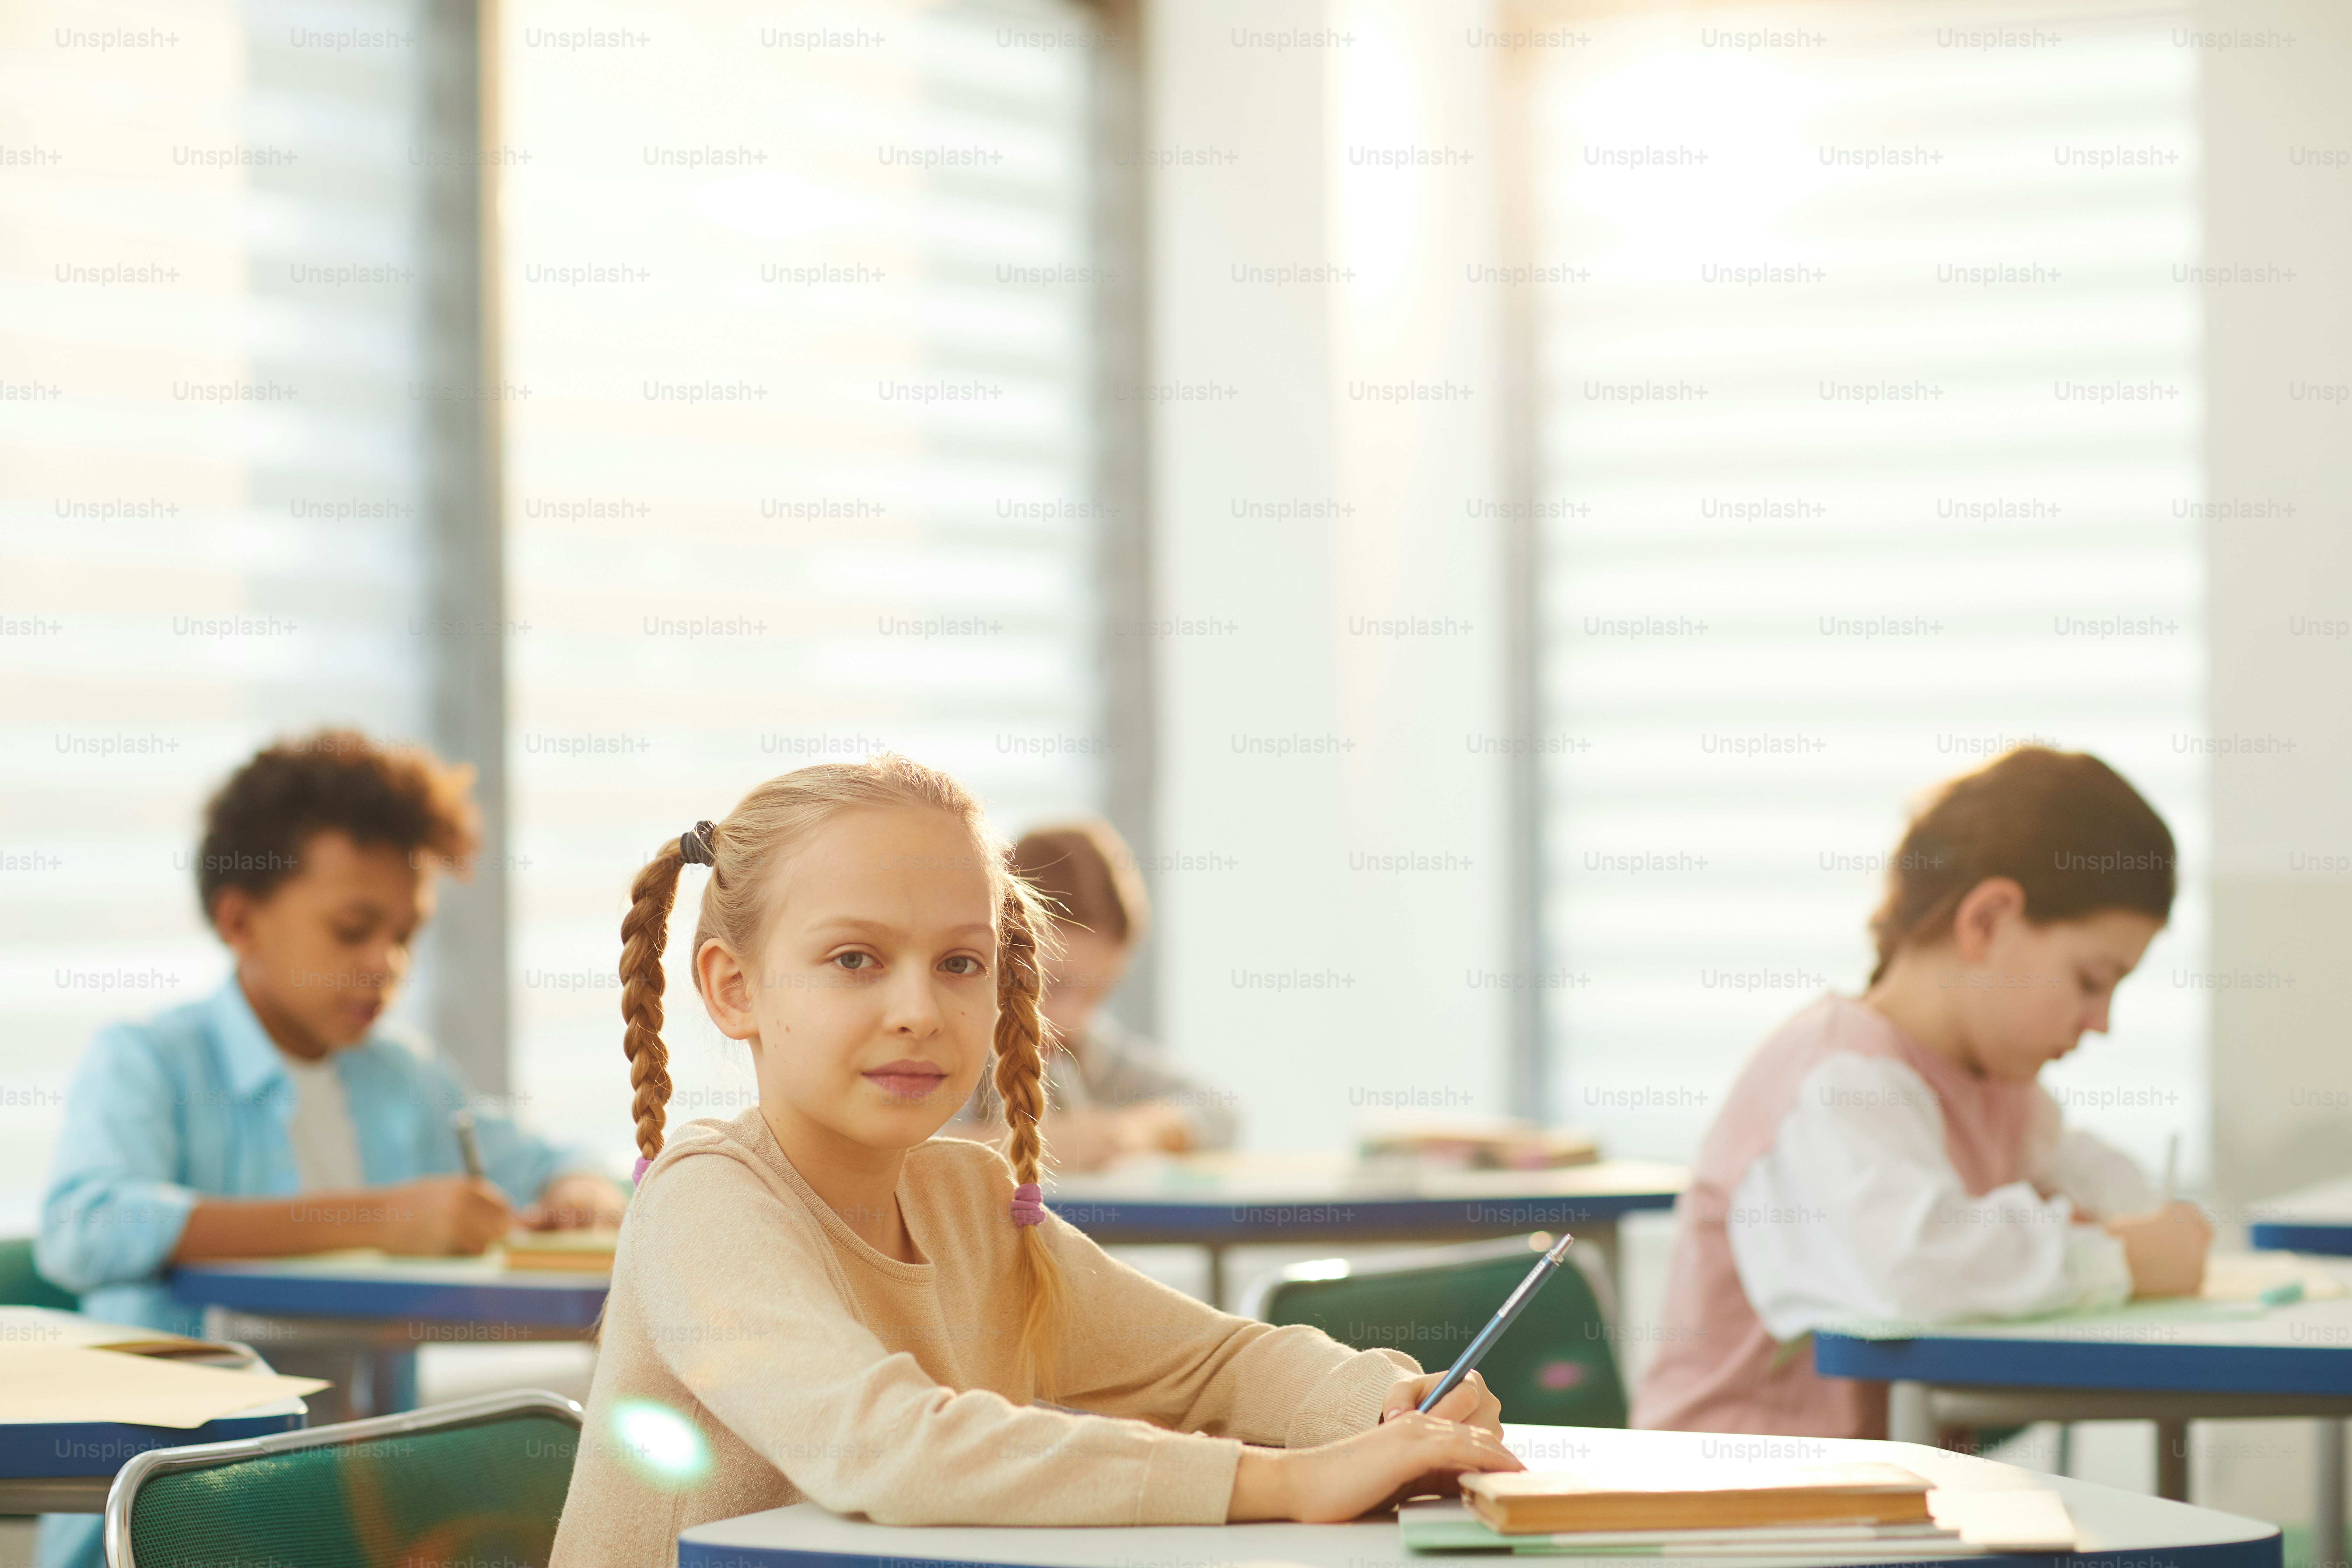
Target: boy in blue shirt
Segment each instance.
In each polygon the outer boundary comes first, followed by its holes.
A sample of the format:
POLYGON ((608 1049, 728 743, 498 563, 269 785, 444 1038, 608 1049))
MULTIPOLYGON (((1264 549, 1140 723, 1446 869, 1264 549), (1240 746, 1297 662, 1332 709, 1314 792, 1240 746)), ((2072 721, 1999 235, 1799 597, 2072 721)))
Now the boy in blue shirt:
POLYGON ((211 998, 101 1032, 78 1066, 43 1213, 37 1258, 44 1275, 84 1297, 84 1310, 101 1320, 197 1332, 199 1313, 170 1302, 160 1277, 173 1264, 373 1246, 400 1254, 478 1254, 517 1221, 536 1227, 617 1223, 622 1196, 586 1152, 561 1149, 488 1112, 475 1118, 487 1179, 467 1177, 451 1114, 470 1105, 467 1088, 423 1039, 378 1025, 408 972, 413 939, 433 912, 436 866, 468 867, 478 841, 469 769, 447 767, 423 752, 383 748, 354 731, 331 731, 271 746, 248 762, 209 803, 197 868, 198 893, 214 928, 235 955, 235 972, 211 998))

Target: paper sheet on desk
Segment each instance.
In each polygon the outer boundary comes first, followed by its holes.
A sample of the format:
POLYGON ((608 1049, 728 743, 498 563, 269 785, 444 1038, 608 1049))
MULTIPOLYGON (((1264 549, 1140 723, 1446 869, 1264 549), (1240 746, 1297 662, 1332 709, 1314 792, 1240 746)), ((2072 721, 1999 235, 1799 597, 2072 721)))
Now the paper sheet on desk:
POLYGON ((2062 1497, 2053 1492, 2031 1489, 1957 1490, 1939 1487, 1928 1494, 1928 1508, 1939 1526, 1958 1531, 1966 1544, 1989 1552, 2032 1555, 2076 1551, 2078 1546, 2077 1531, 2062 1497))
POLYGON ((2254 1303, 2284 1289, 2296 1292, 2295 1300, 2313 1300, 2341 1297, 2348 1292, 2342 1276, 2323 1263, 2291 1253, 2224 1253, 2210 1258, 2201 1300, 2254 1303))
POLYGON ((1916 1339, 1948 1330, 1969 1331, 2000 1327, 2042 1329, 2062 1325, 2070 1332, 2129 1331, 2137 1327, 2253 1321, 2292 1301, 2334 1299, 2348 1293, 2344 1277, 2324 1263, 2290 1254, 2231 1254, 2211 1257, 2203 1292, 2195 1298, 2163 1298, 2132 1301, 2116 1307, 2018 1319, 1974 1319, 1937 1324, 1893 1320, 1865 1320, 1834 1325, 1832 1332, 1872 1341, 1916 1339))
POLYGON ((1958 1527, 1926 1524, 1896 1526, 1823 1525, 1721 1530, 1676 1530, 1506 1535, 1492 1530, 1458 1501, 1407 1503, 1399 1511, 1400 1534, 1408 1552, 1415 1555, 1444 1555, 1471 1552, 1510 1553, 1524 1557, 1572 1558, 1660 1557, 1705 1560, 1711 1568, 1732 1568, 1748 1563, 1780 1568, 1800 1562, 1811 1568, 1918 1561, 1942 1557, 1968 1557, 1979 1550, 1952 1532, 1958 1527))
POLYGON ((173 1358, 234 1367, 250 1366, 257 1358, 250 1350, 217 1341, 193 1338, 151 1328, 103 1322, 72 1312, 39 1307, 0 1305, 0 1345, 79 1345, 157 1358, 173 1358))
POLYGON ((308 1394, 330 1385, 322 1380, 196 1365, 79 1345, 0 1345, 0 1423, 118 1423, 185 1429, 257 1406, 308 1394))
POLYGON ((2260 1318, 2268 1310, 2256 1301, 2180 1298, 2131 1302, 2114 1308, 2017 1319, 1974 1319, 1937 1324, 1900 1320, 1873 1320, 1837 1323, 1823 1331, 1870 1341, 1912 1340, 1945 1332, 2008 1328, 2043 1330, 2062 1326, 2068 1333, 2080 1334, 2111 1329, 2126 1332, 2144 1325, 2238 1321, 2260 1318))

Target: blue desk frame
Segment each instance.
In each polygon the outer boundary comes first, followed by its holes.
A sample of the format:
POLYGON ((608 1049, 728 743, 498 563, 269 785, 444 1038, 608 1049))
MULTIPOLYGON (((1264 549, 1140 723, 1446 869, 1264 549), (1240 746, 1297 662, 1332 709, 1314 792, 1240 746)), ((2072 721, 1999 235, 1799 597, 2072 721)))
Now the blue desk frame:
POLYGON ((100 1511, 115 1474, 134 1457, 155 1449, 261 1436, 304 1428, 309 1419, 300 1401, 288 1400, 265 1407, 265 1411, 215 1420, 193 1429, 117 1423, 0 1423, 0 1513, 70 1511, 95 1513, 100 1511))
POLYGON ((1815 1365, 1822 1374, 1873 1381, 1969 1385, 2352 1397, 2352 1345, 2315 1344, 2294 1346, 2216 1345, 2173 1342, 2115 1342, 2088 1340, 2012 1340, 1927 1334, 1908 1340, 1872 1340, 1824 1331, 1814 1335, 1815 1365))
POLYGON ((565 1284, 566 1276, 551 1276, 545 1283, 434 1280, 365 1274, 335 1275, 302 1270, 271 1271, 265 1264, 226 1267, 194 1266, 173 1270, 167 1282, 173 1300, 191 1306, 219 1307, 263 1317, 492 1323, 585 1331, 597 1321, 610 1284, 565 1284))
POLYGON ((2352 1256, 2352 1219, 2337 1224, 2308 1219, 2284 1219, 2273 1221, 2256 1221, 2249 1226, 2249 1245, 2256 1249, 2295 1252, 2332 1256, 2352 1256))

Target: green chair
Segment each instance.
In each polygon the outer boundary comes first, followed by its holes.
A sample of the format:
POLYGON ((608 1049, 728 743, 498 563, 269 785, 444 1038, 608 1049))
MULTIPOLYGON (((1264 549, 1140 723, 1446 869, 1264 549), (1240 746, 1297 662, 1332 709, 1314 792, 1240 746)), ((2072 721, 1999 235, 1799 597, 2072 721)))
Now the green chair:
POLYGON ((405 1563, 543 1564, 548 1563, 578 1447, 583 1414, 580 1405, 553 1394, 528 1391, 457 1402, 392 1415, 236 1441, 152 1450, 135 1457, 119 1472, 108 1497, 102 1528, 110 1568, 172 1568, 173 1563, 274 1563, 288 1568, 377 1568, 405 1563))
MULTIPOLYGON (((1451 1364, 1525 1277, 1550 1237, 1528 1237, 1355 1260, 1336 1258, 1295 1265, 1256 1288, 1244 1312, 1272 1323, 1307 1323, 1354 1347, 1400 1349, 1433 1372, 1451 1364)), ((1506 1422, 1622 1428, 1628 1403, 1615 1352, 1613 1296, 1591 1250, 1580 1243, 1569 1252, 1573 1267, 1560 1268, 1483 1361, 1478 1370, 1501 1404, 1506 1422)))
POLYGON ((34 1260, 34 1241, 28 1237, 0 1238, 0 1305, 45 1307, 71 1311, 79 1310, 79 1299, 52 1283, 38 1272, 34 1260))

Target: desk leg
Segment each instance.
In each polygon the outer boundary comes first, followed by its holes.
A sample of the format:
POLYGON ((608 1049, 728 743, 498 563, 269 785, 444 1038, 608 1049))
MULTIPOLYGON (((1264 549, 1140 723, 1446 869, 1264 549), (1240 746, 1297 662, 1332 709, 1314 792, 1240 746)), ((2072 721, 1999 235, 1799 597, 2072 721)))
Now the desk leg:
POLYGON ((2159 1419, 2155 1423, 2158 1446, 2156 1470, 2156 1489, 2158 1497, 2185 1502, 2189 1498, 2189 1424, 2184 1420, 2159 1419))
POLYGON ((2342 1419, 2326 1419, 2315 1423, 2315 1442, 2316 1463, 2314 1496, 2312 1556, 2318 1563, 2339 1564, 2346 1563, 2347 1491, 2346 1488, 2347 1426, 2342 1419))
POLYGON ((1931 1409, 1930 1391, 1926 1384, 1909 1382, 1896 1382, 1888 1384, 1888 1434, 1891 1440, 1914 1443, 1933 1447, 1937 1444, 1937 1435, 1931 1409))
POLYGON ((370 1322, 285 1322, 212 1306, 205 1311, 205 1334, 212 1339, 241 1341, 253 1345, 271 1369, 284 1374, 322 1378, 332 1386, 306 1396, 310 1426, 403 1413, 416 1406, 417 1358, 413 1341, 387 1341, 383 1324, 370 1322))
POLYGON ((1229 1310, 1225 1299, 1226 1275, 1226 1249, 1223 1244, 1212 1243, 1205 1247, 1207 1264, 1206 1297, 1209 1305, 1221 1311, 1229 1310))

